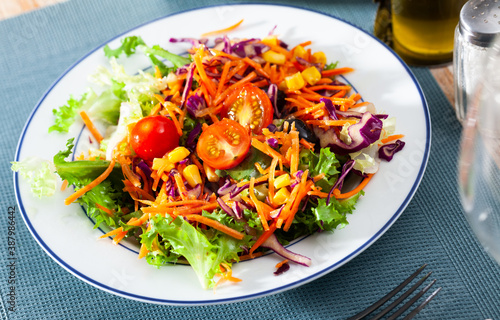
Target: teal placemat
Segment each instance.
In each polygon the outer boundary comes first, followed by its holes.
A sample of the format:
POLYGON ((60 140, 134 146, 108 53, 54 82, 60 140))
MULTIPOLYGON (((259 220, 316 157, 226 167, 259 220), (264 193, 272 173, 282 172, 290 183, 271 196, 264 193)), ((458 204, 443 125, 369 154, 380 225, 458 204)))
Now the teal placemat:
MULTIPOLYGON (((482 250, 469 230, 460 206, 455 177, 458 145, 461 127, 456 120, 451 107, 428 70, 424 68, 411 68, 425 93, 430 108, 432 125, 432 148, 426 173, 416 195, 400 218, 376 243, 349 263, 329 274, 301 287, 271 296, 233 304, 201 307, 180 307, 153 305, 129 300, 106 293, 75 278, 47 256, 29 233, 21 218, 15 201, 10 164, 14 157, 16 145, 24 124, 34 106, 43 94, 65 69, 88 52, 116 35, 153 19, 183 11, 204 6, 228 3, 223 1, 109 0, 71 0, 64 3, 0 22, 0 101, 2 137, 0 141, 1 158, 0 213, 2 224, 0 235, 0 256, 4 262, 0 263, 0 319, 232 319, 343 319, 357 312, 389 291, 411 272, 424 263, 428 263, 443 290, 420 315, 417 319, 500 319, 500 269, 482 250), (15 221, 15 244, 10 246, 8 235, 9 218, 15 221), (14 247, 14 261, 9 259, 9 246, 14 247), (9 311, 12 301, 15 301, 15 311, 9 311)), ((371 0, 292 1, 267 1, 265 2, 296 6, 340 17, 367 31, 371 31, 376 7, 371 0)), ((326 36, 335 37, 332 29, 326 36)), ((302 23, 297 16, 297 26, 302 23)))

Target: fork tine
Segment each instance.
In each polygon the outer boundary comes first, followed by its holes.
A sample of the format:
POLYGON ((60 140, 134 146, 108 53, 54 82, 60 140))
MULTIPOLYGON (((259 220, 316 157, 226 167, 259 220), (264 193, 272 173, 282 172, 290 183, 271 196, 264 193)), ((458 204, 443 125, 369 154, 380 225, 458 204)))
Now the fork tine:
POLYGON ((441 289, 441 287, 439 287, 416 308, 402 320, 409 320, 411 319, 423 309, 437 294, 441 289))
MULTIPOLYGON (((412 305, 423 295, 429 290, 436 281, 436 279, 435 279, 425 287, 413 297, 399 309, 392 315, 386 320, 394 320, 405 311, 412 305)), ((420 311, 428 303, 425 303, 420 310, 419 310, 409 318, 404 318, 406 319, 410 319, 420 311)), ((435 294, 430 296, 434 297, 437 292, 435 294)))
POLYGON ((393 302, 388 306, 384 309, 372 319, 370 320, 377 320, 379 319, 393 309, 412 293, 433 273, 429 272, 416 283, 393 302))
POLYGON ((381 299, 370 306, 366 309, 355 315, 347 319, 348 320, 359 320, 371 313, 382 305, 390 299, 396 294, 400 291, 418 275, 427 265, 428 264, 424 264, 398 286, 381 299))

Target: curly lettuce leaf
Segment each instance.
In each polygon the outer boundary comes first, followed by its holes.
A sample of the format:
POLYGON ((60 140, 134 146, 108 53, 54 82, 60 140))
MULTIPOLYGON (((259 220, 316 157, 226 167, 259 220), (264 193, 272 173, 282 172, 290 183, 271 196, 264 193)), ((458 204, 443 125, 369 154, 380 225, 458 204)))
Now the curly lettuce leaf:
POLYGON ((61 132, 68 132, 70 127, 74 122, 79 110, 80 110, 87 100, 88 93, 84 93, 79 100, 71 96, 65 105, 61 106, 57 109, 53 109, 52 111, 55 117, 53 125, 49 127, 48 131, 49 133, 54 131, 61 132))
POLYGON ((154 45, 153 47, 149 47, 144 45, 145 46, 141 46, 141 48, 144 52, 145 54, 150 55, 158 56, 165 59, 169 61, 177 68, 182 67, 187 64, 191 63, 193 61, 189 58, 183 57, 172 53, 162 48, 158 45, 154 45))
MULTIPOLYGON (((118 227, 120 219, 121 211, 122 207, 130 206, 132 202, 129 195, 122 191, 123 187, 121 167, 117 163, 108 178, 86 193, 77 200, 85 209, 88 216, 95 219, 95 229, 103 222, 111 227, 118 227), (109 209, 113 210, 116 214, 110 215, 97 207, 96 203, 109 209)), ((64 160, 71 154, 73 147, 73 138, 67 141, 66 150, 61 151, 54 156, 54 163, 57 174, 64 180, 67 180, 70 185, 74 185, 75 189, 77 190, 88 184, 104 172, 109 165, 109 161, 103 160, 86 161, 88 160, 68 161, 64 160)))
POLYGON ((299 210, 296 214, 293 222, 288 232, 283 232, 280 228, 276 231, 279 241, 283 244, 287 244, 288 242, 303 236, 313 234, 319 231, 333 231, 342 228, 348 224, 347 215, 352 213, 359 198, 365 192, 361 191, 350 198, 342 200, 338 200, 332 197, 328 205, 326 203, 326 199, 319 199, 316 201, 310 200, 308 208, 304 211, 299 210))
POLYGON ((237 181, 248 180, 252 177, 256 177, 260 176, 260 172, 255 168, 255 163, 259 163, 264 170, 269 167, 271 163, 271 157, 252 147, 251 147, 248 153, 243 161, 238 165, 230 169, 224 170, 216 170, 216 172, 219 176, 223 176, 228 175, 232 178, 237 181))
POLYGON ((136 52, 137 48, 141 49, 146 56, 148 56, 154 66, 158 66, 162 74, 167 74, 172 71, 187 64, 191 63, 191 59, 174 54, 162 48, 158 44, 151 47, 147 46, 141 37, 135 36, 130 36, 121 40, 121 46, 115 49, 111 49, 107 44, 104 48, 104 52, 107 58, 118 58, 122 54, 129 56, 136 52), (174 66, 173 68, 169 68, 155 56, 163 58, 171 62, 174 66))
POLYGON ((320 180, 316 182, 316 185, 320 187, 327 192, 332 188, 336 181, 340 172, 338 169, 340 168, 340 163, 335 154, 331 152, 329 148, 321 148, 319 155, 310 150, 305 150, 301 152, 299 159, 299 167, 303 170, 308 169, 311 176, 315 176, 323 173, 326 176, 320 180))
POLYGON ((161 237, 162 244, 171 246, 169 252, 185 258, 193 268, 203 288, 209 288, 214 286, 214 276, 220 271, 219 267, 221 263, 231 264, 231 261, 237 258, 237 254, 240 250, 239 241, 218 232, 213 232, 209 237, 204 233, 179 216, 173 220, 170 216, 164 217, 158 215, 150 221, 150 230, 144 233, 141 242, 146 244, 148 250, 153 250, 153 244, 156 238, 161 237))
POLYGON ((125 99, 124 84, 111 80, 111 86, 98 95, 91 88, 78 99, 71 96, 67 103, 57 109, 53 109, 53 113, 55 117, 53 125, 49 127, 49 133, 54 131, 61 132, 68 132, 71 126, 77 118, 80 110, 86 110, 90 117, 94 119, 101 120, 109 124, 116 125, 120 114, 120 105, 125 99))
POLYGON ((56 176, 53 172, 53 166, 49 161, 40 159, 36 157, 31 157, 24 160, 11 162, 11 170, 20 174, 22 178, 27 180, 30 185, 30 189, 33 194, 39 198, 52 196, 55 192, 57 183, 56 182, 56 176))
MULTIPOLYGON (((252 236, 246 236, 241 240, 235 239, 213 228, 205 229, 197 228, 182 218, 173 219, 169 216, 163 217, 158 215, 151 220, 149 229, 141 237, 141 242, 145 245, 149 252, 147 256, 148 263, 156 266, 160 266, 170 262, 182 262, 181 256, 192 266, 203 288, 211 288, 214 284, 214 276, 220 272, 219 266, 222 262, 230 265, 234 261, 238 261, 238 253, 242 252, 244 247, 249 248, 253 241, 252 236)), ((238 231, 243 232, 246 224, 245 220, 237 220, 220 210, 209 213, 203 210, 202 215, 219 222, 238 231)))
POLYGON ((111 49, 107 44, 103 49, 106 57, 109 57, 107 58, 113 57, 117 58, 122 54, 126 54, 126 56, 129 56, 135 53, 136 51, 137 46, 141 45, 145 45, 145 44, 142 38, 137 36, 131 36, 129 37, 123 38, 121 41, 121 46, 115 49, 111 49))
POLYGON ((342 200, 338 200, 332 197, 331 197, 329 202, 330 203, 326 204, 326 199, 318 199, 318 205, 314 208, 312 210, 316 219, 317 225, 323 230, 333 230, 338 228, 342 228, 348 224, 347 215, 352 213, 359 198, 365 192, 361 191, 353 196, 347 199, 342 200))

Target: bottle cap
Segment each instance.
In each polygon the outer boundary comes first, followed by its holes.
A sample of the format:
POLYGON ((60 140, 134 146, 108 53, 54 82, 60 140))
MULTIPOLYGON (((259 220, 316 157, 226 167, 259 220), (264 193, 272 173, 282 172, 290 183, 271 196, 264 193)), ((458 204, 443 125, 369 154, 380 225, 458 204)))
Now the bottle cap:
POLYGON ((469 0, 462 8, 460 14, 459 29, 461 34, 468 42, 483 47, 487 47, 498 33, 500 33, 500 0, 469 0))

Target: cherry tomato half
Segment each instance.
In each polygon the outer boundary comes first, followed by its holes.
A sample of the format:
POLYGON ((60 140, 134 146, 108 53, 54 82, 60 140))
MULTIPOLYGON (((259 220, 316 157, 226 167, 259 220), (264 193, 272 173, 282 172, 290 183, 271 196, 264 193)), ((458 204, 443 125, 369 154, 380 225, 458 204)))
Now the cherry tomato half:
POLYGON ((199 157, 210 166, 216 169, 228 169, 233 167, 242 162, 247 154, 250 147, 250 136, 247 130, 236 121, 225 118, 220 121, 213 124, 206 128, 201 134, 198 141, 196 150, 199 157))
POLYGON ((174 122, 168 118, 160 115, 155 116, 148 116, 138 121, 132 130, 130 139, 131 145, 136 154, 143 159, 151 161, 155 158, 161 158, 169 151, 173 149, 179 145, 179 138, 174 122))
POLYGON ((236 90, 228 96, 224 102, 224 106, 221 112, 222 116, 236 121, 246 128, 248 128, 255 134, 260 134, 265 127, 272 123, 274 110, 270 100, 265 92, 259 88, 251 84, 245 84, 240 90, 236 90))

